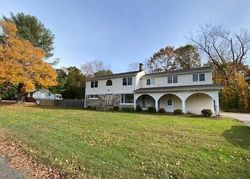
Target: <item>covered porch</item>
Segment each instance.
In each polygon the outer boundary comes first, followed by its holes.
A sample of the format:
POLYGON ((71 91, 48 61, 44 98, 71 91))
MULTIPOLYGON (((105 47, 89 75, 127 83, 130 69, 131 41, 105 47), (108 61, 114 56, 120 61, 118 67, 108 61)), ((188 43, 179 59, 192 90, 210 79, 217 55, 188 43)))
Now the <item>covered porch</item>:
POLYGON ((199 87, 188 87, 190 86, 182 87, 177 87, 151 88, 139 89, 135 91, 135 96, 134 100, 135 108, 137 105, 141 106, 142 110, 146 110, 150 107, 155 107, 156 111, 160 109, 164 109, 165 111, 170 113, 177 109, 181 109, 183 113, 191 113, 199 115, 201 114, 201 110, 206 109, 210 109, 213 113, 213 115, 219 115, 219 100, 218 93, 222 86, 215 85, 205 86, 204 85, 199 87))

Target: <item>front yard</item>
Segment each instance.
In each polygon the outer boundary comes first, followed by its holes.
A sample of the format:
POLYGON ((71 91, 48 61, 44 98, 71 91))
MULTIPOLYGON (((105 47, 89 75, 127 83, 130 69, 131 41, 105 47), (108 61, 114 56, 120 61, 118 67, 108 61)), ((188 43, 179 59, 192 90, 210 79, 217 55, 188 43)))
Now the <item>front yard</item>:
POLYGON ((90 177, 113 178, 223 178, 250 178, 250 128, 245 127, 241 123, 228 119, 217 120, 213 119, 184 117, 165 115, 158 115, 112 112, 104 112, 81 110, 59 109, 49 109, 11 105, 9 106, 0 106, 0 129, 4 129, 10 137, 22 141, 25 145, 24 150, 43 163, 47 163, 60 169, 74 176, 86 175, 90 177))

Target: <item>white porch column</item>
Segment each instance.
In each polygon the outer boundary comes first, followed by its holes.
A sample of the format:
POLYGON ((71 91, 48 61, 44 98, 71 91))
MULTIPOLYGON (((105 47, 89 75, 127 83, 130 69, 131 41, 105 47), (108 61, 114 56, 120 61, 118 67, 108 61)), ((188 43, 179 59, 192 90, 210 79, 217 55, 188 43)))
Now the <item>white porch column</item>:
POLYGON ((214 100, 215 100, 215 111, 216 109, 215 113, 217 116, 220 115, 220 111, 219 102, 219 96, 218 91, 217 93, 214 100))
POLYGON ((87 95, 85 93, 84 104, 84 108, 87 108, 87 95))
POLYGON ((136 102, 137 96, 138 95, 134 94, 134 108, 136 111, 136 102))
POLYGON ((186 102, 185 101, 187 100, 183 99, 182 100, 182 111, 185 115, 186 111, 186 102))
POLYGON ((155 100, 155 108, 157 113, 159 109, 159 102, 158 101, 160 100, 155 100))
POLYGON ((151 94, 153 98, 155 101, 155 107, 157 113, 159 110, 159 100, 162 95, 159 93, 155 94, 151 94))

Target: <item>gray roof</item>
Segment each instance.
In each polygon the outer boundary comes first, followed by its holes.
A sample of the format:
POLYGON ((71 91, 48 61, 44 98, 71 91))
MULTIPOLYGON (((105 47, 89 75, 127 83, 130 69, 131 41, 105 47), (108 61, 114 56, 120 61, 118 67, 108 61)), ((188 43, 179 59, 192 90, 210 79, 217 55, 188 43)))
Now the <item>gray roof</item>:
POLYGON ((150 73, 143 76, 142 78, 144 78, 156 76, 164 76, 166 75, 181 74, 194 73, 198 72, 196 73, 201 72, 208 72, 212 71, 212 68, 210 67, 200 67, 198 68, 186 69, 171 71, 162 72, 150 73))
POLYGON ((158 87, 144 88, 140 88, 134 91, 137 93, 152 92, 162 92, 185 91, 191 91, 208 90, 219 90, 223 88, 223 86, 222 85, 214 84, 207 84, 203 85, 194 85, 178 86, 162 87, 158 87))
MULTIPOLYGON (((162 72, 150 73, 143 76, 141 77, 144 78, 155 76, 155 77, 160 76, 176 74, 184 74, 188 73, 203 72, 207 72, 212 71, 212 68, 210 67, 199 67, 201 68, 196 68, 180 70, 172 71, 162 72)), ((135 76, 139 71, 131 71, 129 72, 118 73, 107 75, 98 76, 90 77, 86 78, 86 81, 99 80, 113 78, 115 78, 127 76, 135 76)))
POLYGON ((134 76, 139 72, 141 71, 129 71, 131 72, 118 73, 107 75, 98 76, 90 77, 86 78, 86 81, 99 80, 113 78, 115 78, 127 76, 134 76))

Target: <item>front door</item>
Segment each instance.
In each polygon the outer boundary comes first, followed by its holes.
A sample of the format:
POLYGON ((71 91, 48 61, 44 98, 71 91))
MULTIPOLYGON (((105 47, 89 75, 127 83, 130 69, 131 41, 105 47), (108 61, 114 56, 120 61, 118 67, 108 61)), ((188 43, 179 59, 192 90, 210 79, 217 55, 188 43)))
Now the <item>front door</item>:
POLYGON ((172 99, 168 99, 167 101, 166 112, 173 112, 174 111, 173 104, 173 100, 172 99))
POLYGON ((113 106, 113 95, 111 94, 106 94, 105 97, 105 105, 108 106, 113 106))

